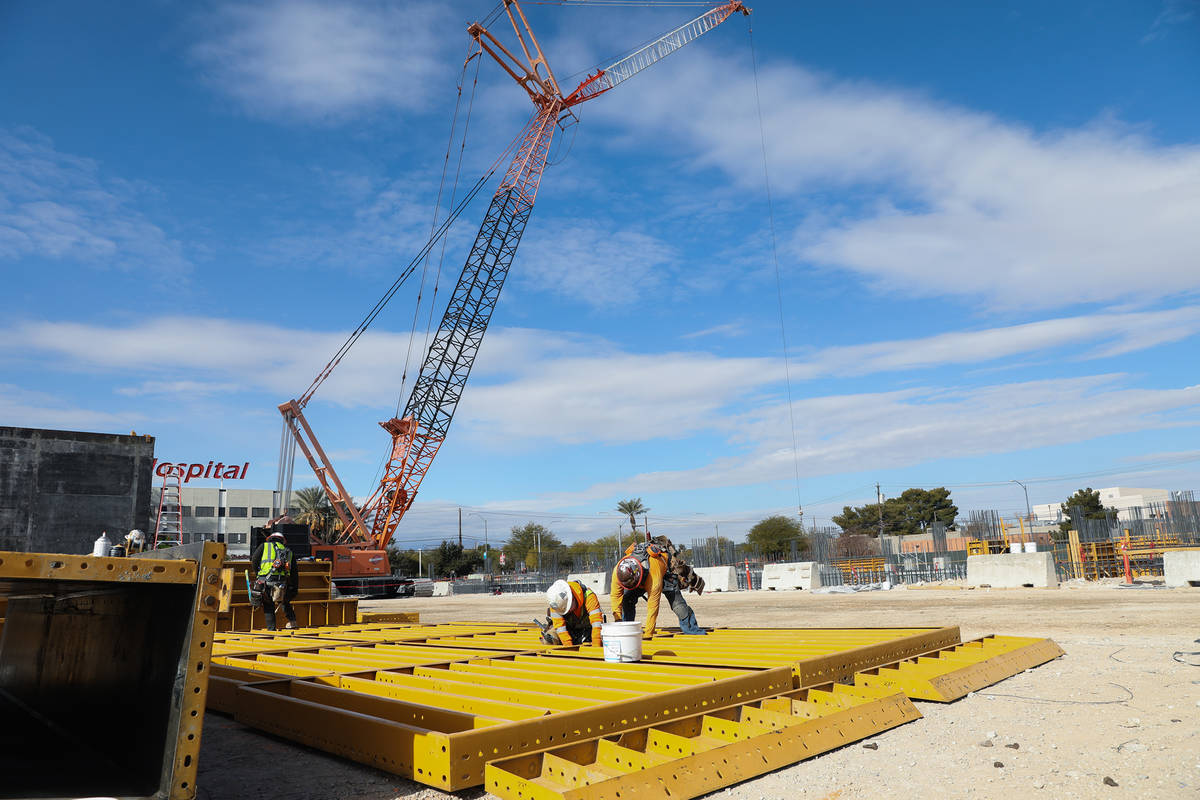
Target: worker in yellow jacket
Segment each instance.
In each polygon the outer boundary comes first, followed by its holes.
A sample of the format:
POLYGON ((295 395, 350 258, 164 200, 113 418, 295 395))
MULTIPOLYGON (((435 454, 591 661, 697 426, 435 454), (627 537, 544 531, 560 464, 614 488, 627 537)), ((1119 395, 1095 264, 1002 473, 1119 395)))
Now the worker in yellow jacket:
POLYGON ((661 598, 665 597, 678 618, 681 631, 686 634, 705 635, 706 631, 698 625, 694 612, 687 603, 677 575, 669 567, 669 554, 659 545, 649 542, 641 542, 629 548, 626 555, 618 562, 612 574, 611 607, 616 621, 635 621, 637 600, 644 595, 647 600, 647 613, 643 628, 643 638, 652 637, 656 625, 661 598))
POLYGON ((556 580, 547 591, 548 610, 553 631, 562 645, 582 644, 588 642, 595 646, 601 646, 601 625, 603 620, 598 598, 595 592, 580 581, 570 580, 556 580))

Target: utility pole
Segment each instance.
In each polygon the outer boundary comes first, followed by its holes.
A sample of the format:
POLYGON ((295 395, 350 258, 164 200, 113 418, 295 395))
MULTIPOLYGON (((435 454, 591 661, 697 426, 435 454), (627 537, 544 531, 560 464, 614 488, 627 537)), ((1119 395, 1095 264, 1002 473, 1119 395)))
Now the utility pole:
POLYGON ((879 483, 876 484, 877 492, 878 515, 879 535, 880 545, 882 549, 883 537, 883 516, 882 509, 883 497, 881 492, 881 488, 879 483))
POLYGON ((460 506, 458 509, 458 544, 461 551, 462 547, 462 510, 460 506))
POLYGON ((1027 524, 1029 525, 1031 537, 1032 535, 1032 518, 1031 509, 1029 501, 1027 489, 1024 483, 1014 479, 1009 482, 1017 483, 1024 491, 1027 510, 1027 524))

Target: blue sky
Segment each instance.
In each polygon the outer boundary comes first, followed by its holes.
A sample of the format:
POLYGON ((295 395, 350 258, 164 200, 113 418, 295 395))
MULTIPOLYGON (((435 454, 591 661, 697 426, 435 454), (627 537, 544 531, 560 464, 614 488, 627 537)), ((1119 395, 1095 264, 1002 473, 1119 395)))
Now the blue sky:
MULTIPOLYGON (((1023 511, 1022 479, 1034 504, 1059 501, 1080 485, 1200 488, 1200 378, 1200 3, 1142 1, 1105 3, 756 2, 750 25, 740 16, 579 110, 581 125, 559 137, 530 223, 452 428, 398 540, 430 543, 455 528, 463 506, 469 538, 535 519, 571 540, 615 531, 617 499, 640 495, 662 531, 684 540, 713 532, 737 537, 764 515, 797 511, 823 524, 842 507, 915 486, 950 485, 961 507, 1023 511), (763 138, 773 203, 778 283, 764 176, 763 138)), ((8 2, 0 10, 0 260, 8 302, 0 330, 0 424, 154 434, 162 460, 251 462, 246 488, 273 488, 281 424, 275 406, 301 392, 424 242, 430 227, 471 23, 492 11, 488 2, 143 2, 118 4, 8 2)), ((379 426, 411 389, 433 288, 431 276, 418 309, 415 280, 400 293, 309 405, 308 415, 348 487, 367 495, 389 443, 379 426), (421 322, 404 382, 415 309, 421 322)), ((698 14, 701 9, 530 5, 526 11, 562 84, 698 14)), ((529 100, 492 62, 482 63, 472 104, 473 61, 464 86, 459 119, 471 105, 460 192, 484 171, 529 116, 529 100)), ((481 219, 490 186, 451 230, 442 263, 437 318, 481 219)), ((298 463, 296 486, 313 483, 298 463)))

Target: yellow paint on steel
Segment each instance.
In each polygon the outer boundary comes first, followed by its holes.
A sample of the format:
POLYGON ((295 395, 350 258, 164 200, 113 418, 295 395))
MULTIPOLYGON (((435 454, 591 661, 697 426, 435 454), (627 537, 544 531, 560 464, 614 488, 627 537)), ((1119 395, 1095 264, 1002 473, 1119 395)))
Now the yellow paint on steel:
POLYGON ((614 800, 622 798, 686 800, 805 759, 921 717, 910 701, 898 693, 884 698, 858 696, 856 704, 848 708, 817 706, 818 717, 804 717, 764 710, 755 701, 719 712, 675 721, 622 736, 618 742, 604 739, 488 763, 484 783, 489 792, 507 800, 614 800))
POLYGON ((523 720, 544 716, 549 712, 547 708, 504 701, 497 701, 474 697, 449 694, 435 689, 421 688, 350 676, 341 676, 339 687, 363 693, 472 714, 479 714, 509 720, 523 720))
MULTIPOLYGON (((0 551, 0 579, 59 580, 169 584, 196 584, 199 568, 198 561, 143 558, 105 557, 0 551)), ((218 565, 214 586, 218 593, 213 610, 219 606, 220 570, 218 565)))
MULTIPOLYGON (((613 688, 601 685, 594 681, 562 683, 548 680, 533 673, 516 673, 524 677, 512 677, 512 673, 495 669, 486 672, 488 685, 493 686, 587 698, 598 701, 620 700, 645 694, 645 687, 635 688, 633 682, 627 682, 628 688, 613 688)), ((413 671, 414 675, 426 677, 445 677, 444 673, 448 671, 452 675, 461 677, 467 670, 453 669, 464 665, 450 664, 447 670, 424 667, 416 667, 413 671)))
POLYGON ((1032 667, 1045 663, 1065 654, 1052 640, 1026 637, 988 636, 913 659, 905 660, 856 673, 854 685, 892 691, 902 691, 911 698, 942 702, 952 701, 1032 667))
POLYGON ((447 696, 454 695, 469 699, 474 698, 492 700, 538 708, 547 713, 575 710, 605 703, 607 699, 591 697, 585 690, 569 696, 561 693, 556 694, 539 691, 535 688, 515 688, 501 685, 492 680, 482 683, 453 679, 464 677, 459 673, 451 673, 446 670, 423 670, 420 675, 383 671, 376 673, 376 680, 401 686, 440 692, 447 696))

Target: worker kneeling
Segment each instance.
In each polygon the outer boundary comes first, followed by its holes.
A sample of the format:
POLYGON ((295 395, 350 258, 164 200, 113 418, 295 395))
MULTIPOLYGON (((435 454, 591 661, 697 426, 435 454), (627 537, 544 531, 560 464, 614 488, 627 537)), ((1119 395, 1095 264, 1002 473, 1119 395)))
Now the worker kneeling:
POLYGON ((601 646, 601 631, 602 615, 597 594, 580 581, 560 579, 554 582, 547 591, 548 612, 553 632, 562 645, 590 643, 595 646, 601 646))
POLYGON ((669 569, 669 555, 656 543, 644 542, 636 545, 617 564, 613 571, 611 597, 612 611, 616 621, 635 621, 637 600, 643 596, 647 598, 647 614, 643 629, 643 637, 648 638, 653 635, 658 616, 661 597, 665 595, 668 603, 678 618, 682 634, 705 635, 706 631, 698 625, 693 611, 688 604, 676 573, 669 569))

